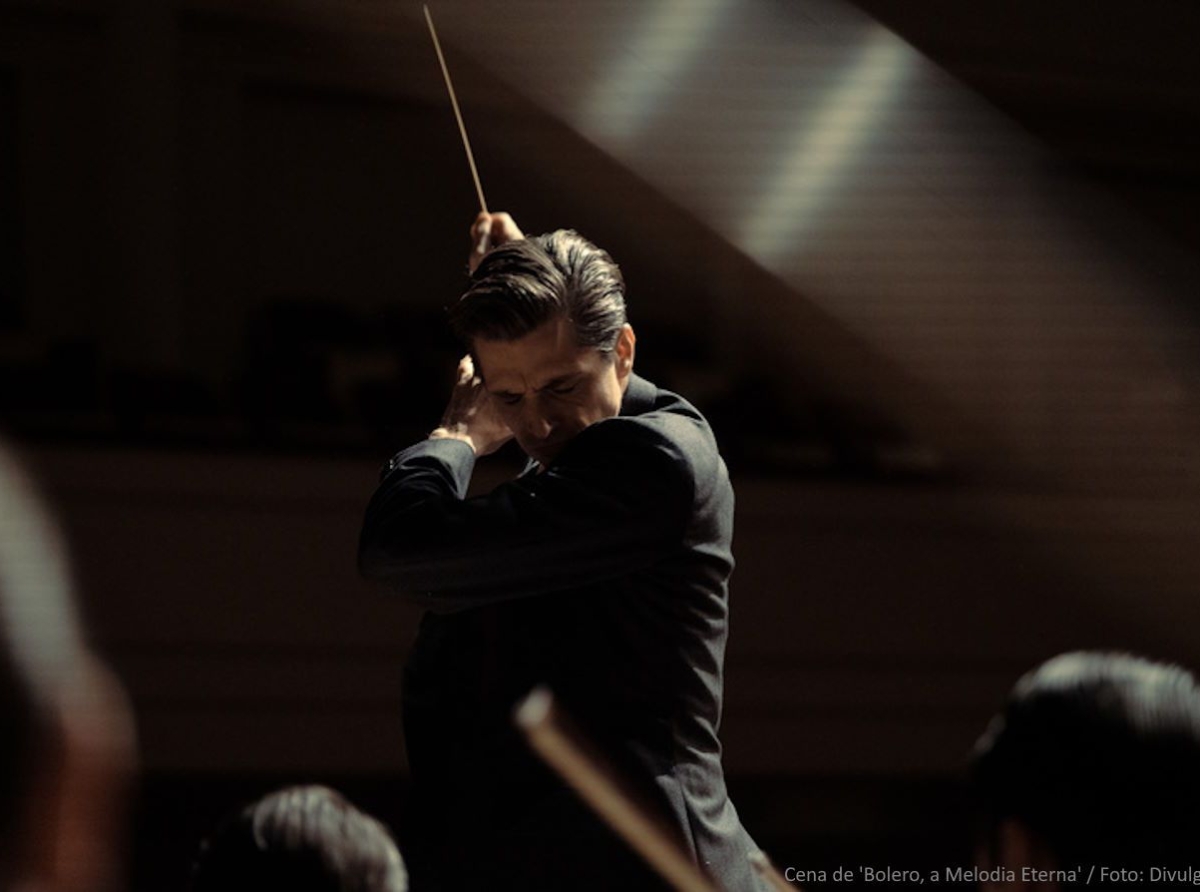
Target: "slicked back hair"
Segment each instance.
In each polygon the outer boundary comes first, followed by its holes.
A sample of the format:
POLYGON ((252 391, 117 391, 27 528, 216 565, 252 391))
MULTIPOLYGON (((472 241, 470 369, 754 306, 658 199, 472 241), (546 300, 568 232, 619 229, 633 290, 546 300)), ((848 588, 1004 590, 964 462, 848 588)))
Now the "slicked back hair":
POLYGON ((489 252, 475 271, 467 291, 450 309, 450 326, 469 348, 476 339, 509 341, 519 339, 554 318, 565 318, 572 324, 577 345, 611 353, 621 329, 626 322, 625 285, 620 270, 609 254, 572 230, 557 231, 508 243, 489 252))
POLYGON ((1022 678, 976 747, 972 784, 993 844, 997 827, 1003 819, 1016 819, 1044 840, 1063 867, 1098 864, 1139 870, 1147 882, 1149 866, 1187 866, 1200 862, 1200 692, 1192 675, 1180 668, 1124 654, 1077 652, 1057 656, 1022 678))

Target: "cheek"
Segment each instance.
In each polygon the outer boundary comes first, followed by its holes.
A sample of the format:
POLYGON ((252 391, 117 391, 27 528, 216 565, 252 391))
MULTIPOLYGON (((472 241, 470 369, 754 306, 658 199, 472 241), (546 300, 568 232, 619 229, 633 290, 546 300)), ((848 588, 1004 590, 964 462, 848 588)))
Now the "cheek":
POLYGON ((521 414, 518 409, 508 405, 497 403, 497 413, 506 426, 511 430, 515 432, 520 428, 520 420, 521 414))
POLYGON ((579 417, 585 419, 588 425, 595 422, 618 414, 620 406, 620 393, 619 389, 608 388, 602 382, 590 393, 588 399, 577 407, 579 417))
POLYGON ((600 400, 605 418, 619 414, 623 394, 621 386, 615 375, 610 375, 603 378, 600 400))

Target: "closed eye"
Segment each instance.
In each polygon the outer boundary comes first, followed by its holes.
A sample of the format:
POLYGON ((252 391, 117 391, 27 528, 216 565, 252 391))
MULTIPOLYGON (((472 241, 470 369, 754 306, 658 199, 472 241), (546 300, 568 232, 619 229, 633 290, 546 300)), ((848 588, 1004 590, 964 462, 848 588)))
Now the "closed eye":
POLYGON ((577 383, 574 384, 552 388, 551 392, 560 395, 565 395, 574 392, 577 388, 577 383))
POLYGON ((505 393, 497 393, 493 395, 503 403, 507 405, 514 405, 521 401, 521 394, 505 393))

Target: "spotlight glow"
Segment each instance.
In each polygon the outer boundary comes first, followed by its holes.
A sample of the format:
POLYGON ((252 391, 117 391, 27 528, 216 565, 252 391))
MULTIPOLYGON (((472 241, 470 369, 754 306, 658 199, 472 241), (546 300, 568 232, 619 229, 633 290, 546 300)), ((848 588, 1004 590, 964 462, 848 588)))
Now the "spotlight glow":
POLYGON ((637 138, 672 91, 676 90, 701 57, 701 51, 715 39, 724 14, 729 6, 728 0, 660 0, 636 29, 636 34, 630 45, 615 55, 609 74, 601 78, 583 106, 582 121, 599 138, 624 144, 637 138))
POLYGON ((815 113, 802 115, 800 124, 789 143, 781 169, 767 181, 760 201, 752 204, 736 238, 742 248, 762 262, 774 265, 796 249, 806 231, 816 222, 850 164, 878 129, 891 100, 897 95, 914 54, 902 41, 881 27, 872 30, 856 64, 841 83, 833 88, 815 113))

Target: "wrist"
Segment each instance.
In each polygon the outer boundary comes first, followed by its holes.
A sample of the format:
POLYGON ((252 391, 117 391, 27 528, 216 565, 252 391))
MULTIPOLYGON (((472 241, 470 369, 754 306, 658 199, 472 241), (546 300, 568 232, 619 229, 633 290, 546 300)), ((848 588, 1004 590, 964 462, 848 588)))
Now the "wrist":
POLYGON ((444 424, 436 428, 429 434, 428 439, 451 439, 458 440, 467 444, 478 456, 478 450, 472 438, 463 424, 456 424, 448 425, 444 424))

